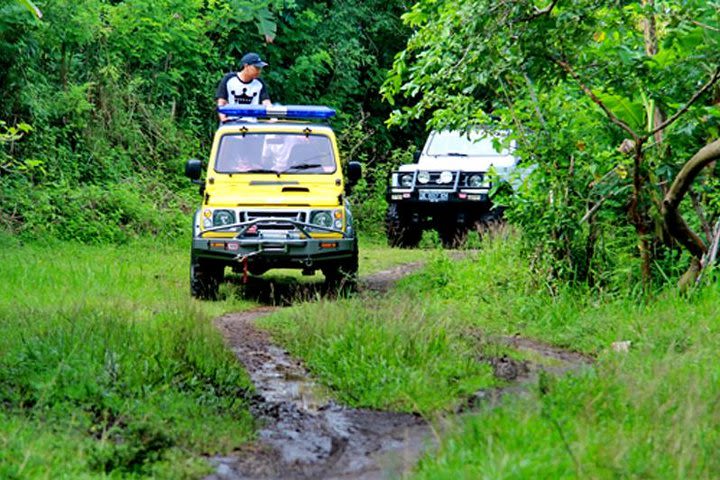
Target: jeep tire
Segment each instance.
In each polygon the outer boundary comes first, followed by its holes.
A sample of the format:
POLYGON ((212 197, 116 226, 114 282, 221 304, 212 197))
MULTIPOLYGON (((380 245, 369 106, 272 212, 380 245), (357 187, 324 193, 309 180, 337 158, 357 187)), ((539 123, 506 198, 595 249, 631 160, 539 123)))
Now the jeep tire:
POLYGON ((322 272, 325 277, 325 284, 329 291, 344 292, 352 292, 356 290, 357 286, 359 263, 359 250, 357 240, 355 240, 352 256, 349 258, 338 262, 330 266, 323 267, 322 272))
POLYGON ((410 248, 416 247, 419 243, 422 236, 422 228, 418 225, 414 225, 410 216, 403 212, 397 203, 390 203, 386 213, 385 226, 388 243, 391 247, 410 248))
POLYGON ((190 280, 191 294, 194 298, 212 300, 216 300, 218 295, 219 287, 224 278, 224 269, 223 265, 202 259, 191 259, 190 280))

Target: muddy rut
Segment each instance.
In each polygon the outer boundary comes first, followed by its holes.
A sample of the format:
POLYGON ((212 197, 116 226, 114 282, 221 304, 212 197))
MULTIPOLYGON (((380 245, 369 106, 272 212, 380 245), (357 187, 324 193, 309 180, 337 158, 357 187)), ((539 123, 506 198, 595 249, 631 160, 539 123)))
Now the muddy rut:
MULTIPOLYGON (((255 327, 255 320, 271 313, 280 307, 261 307, 254 310, 226 315, 216 320, 217 326, 250 375, 257 393, 251 402, 251 410, 263 426, 259 431, 258 440, 227 457, 217 457, 210 459, 216 470, 206 480, 265 479, 372 479, 399 478, 410 472, 424 452, 436 444, 434 432, 438 424, 432 426, 418 415, 348 408, 333 402, 331 393, 314 381, 301 362, 273 343, 267 333, 255 327)), ((510 381, 510 386, 477 392, 459 412, 473 410, 482 405, 493 406, 507 393, 521 393, 525 385, 534 381, 540 368, 533 364, 501 358, 488 359, 498 377, 510 381)), ((552 360, 557 374, 589 364, 589 358, 526 339, 513 337, 496 339, 520 350, 526 350, 552 360)), ((363 279, 360 284, 361 293, 386 291, 400 278, 421 265, 416 263, 394 268, 363 279)), ((310 291, 299 291, 297 286, 285 293, 272 287, 272 304, 280 305, 290 303, 288 299, 319 294, 310 287, 310 291)), ((256 285, 258 292, 268 291, 267 285, 256 285)))

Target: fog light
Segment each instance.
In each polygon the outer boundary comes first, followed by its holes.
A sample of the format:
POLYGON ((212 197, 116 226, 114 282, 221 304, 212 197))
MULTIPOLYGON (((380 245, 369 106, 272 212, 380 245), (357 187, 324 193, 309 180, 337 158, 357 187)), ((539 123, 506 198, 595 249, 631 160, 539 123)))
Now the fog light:
POLYGON ((453 176, 452 172, 448 171, 443 171, 440 175, 439 180, 438 178, 438 183, 448 183, 452 182, 453 176))

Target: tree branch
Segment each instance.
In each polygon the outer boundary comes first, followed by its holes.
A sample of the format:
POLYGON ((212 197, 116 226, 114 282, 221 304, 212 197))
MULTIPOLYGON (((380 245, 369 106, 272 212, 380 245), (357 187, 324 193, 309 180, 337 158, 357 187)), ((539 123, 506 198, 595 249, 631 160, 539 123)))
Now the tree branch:
POLYGON ((695 20, 690 20, 690 22, 696 25, 709 30, 716 32, 720 32, 720 29, 717 28, 703 23, 695 20))
POLYGON ((631 127, 617 117, 592 91, 587 85, 586 86, 566 60, 552 58, 552 61, 562 68, 576 81, 584 92, 595 104, 599 106, 610 120, 612 122, 630 134, 635 141, 636 144, 639 143, 640 137, 631 127))
POLYGON ((668 231, 681 245, 685 246, 696 259, 700 259, 707 251, 707 247, 700 237, 694 232, 690 228, 679 212, 678 208, 684 196, 701 170, 720 157, 720 138, 699 150, 683 167, 677 175, 663 201, 662 210, 663 217, 668 231))
POLYGON ((647 136, 650 136, 664 129, 671 124, 687 111, 697 99, 715 84, 720 77, 720 67, 719 67, 705 85, 698 90, 683 107, 661 124, 648 133, 647 136))
POLYGON ((518 19, 513 23, 518 23, 531 21, 542 16, 550 13, 557 4, 558 0, 551 0, 551 3, 544 8, 539 10, 536 6, 535 8, 535 12, 529 16, 518 19))

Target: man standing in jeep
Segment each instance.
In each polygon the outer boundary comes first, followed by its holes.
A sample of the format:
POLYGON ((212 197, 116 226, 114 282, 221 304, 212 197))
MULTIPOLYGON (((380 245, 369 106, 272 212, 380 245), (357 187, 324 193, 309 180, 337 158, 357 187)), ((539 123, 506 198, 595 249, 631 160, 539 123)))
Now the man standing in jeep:
MULTIPOLYGON (((259 78, 263 68, 268 65, 258 54, 250 52, 244 55, 241 60, 242 70, 238 72, 233 72, 226 74, 220 82, 217 89, 215 97, 217 102, 217 106, 232 105, 271 105, 270 97, 265 83, 259 78)), ((227 120, 227 116, 223 114, 219 114, 219 118, 221 123, 227 120)))

